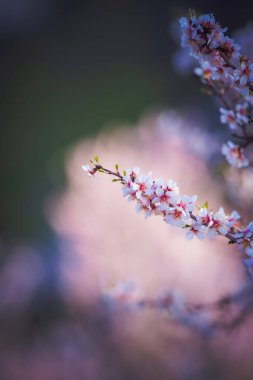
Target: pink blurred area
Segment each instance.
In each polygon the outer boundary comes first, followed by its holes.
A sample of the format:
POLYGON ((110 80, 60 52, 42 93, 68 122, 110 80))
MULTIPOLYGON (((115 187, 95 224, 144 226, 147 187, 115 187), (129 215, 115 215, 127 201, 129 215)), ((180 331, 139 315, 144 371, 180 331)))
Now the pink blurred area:
POLYGON ((0 274, 1 294, 0 308, 3 326, 10 326, 2 331, 1 355, 3 379, 34 380, 46 379, 53 380, 102 380, 205 379, 251 379, 252 318, 248 318, 242 326, 231 334, 218 332, 208 340, 189 327, 174 322, 165 311, 145 310, 112 310, 101 307, 101 296, 119 283, 133 280, 137 285, 137 290, 143 297, 152 298, 171 291, 194 303, 213 301, 239 290, 245 282, 245 272, 238 252, 221 237, 213 239, 186 241, 184 230, 166 225, 158 216, 147 220, 135 213, 134 204, 127 201, 122 197, 120 183, 112 183, 110 177, 101 174, 98 179, 88 178, 81 166, 97 153, 104 166, 113 169, 116 162, 121 170, 137 165, 145 172, 152 170, 155 176, 177 181, 182 193, 198 194, 198 204, 202 205, 208 199, 210 207, 216 211, 221 204, 226 208, 223 185, 210 174, 207 161, 217 153, 217 141, 173 112, 146 115, 136 126, 109 127, 96 138, 79 142, 70 149, 66 157, 67 184, 64 191, 51 196, 46 205, 46 213, 59 245, 57 286, 60 292, 58 296, 64 302, 64 313, 54 318, 46 310, 56 302, 56 298, 52 298, 51 304, 43 304, 38 293, 37 301, 40 318, 34 312, 21 314, 21 318, 13 319, 13 312, 28 305, 43 279, 45 269, 38 254, 30 248, 17 248, 7 261, 0 274))
MULTIPOLYGON (((75 314, 97 304, 102 294, 118 283, 130 280, 136 282, 144 297, 152 298, 169 291, 176 291, 188 300, 194 302, 210 302, 240 289, 244 282, 244 269, 237 251, 221 237, 213 239, 186 241, 184 230, 166 225, 158 216, 147 220, 135 213, 133 204, 123 199, 119 183, 112 183, 110 177, 101 174, 98 180, 87 177, 80 166, 97 154, 105 167, 113 169, 117 162, 121 170, 138 165, 143 172, 153 171, 154 176, 175 179, 183 193, 198 194, 198 204, 202 205, 207 199, 211 208, 216 211, 221 204, 229 212, 224 201, 224 189, 219 181, 212 177, 208 169, 207 161, 211 154, 217 154, 217 143, 210 135, 206 135, 182 118, 170 112, 144 116, 137 126, 111 127, 96 138, 79 142, 68 152, 66 159, 67 186, 63 193, 53 195, 47 204, 46 211, 51 225, 58 237, 61 251, 60 270, 60 290, 67 307, 75 314)), ((124 312, 107 312, 112 324, 110 339, 118 352, 113 370, 123 372, 126 364, 131 368, 141 367, 139 378, 154 379, 154 372, 164 379, 168 374, 174 378, 209 378, 204 374, 217 371, 223 377, 237 379, 243 368, 245 380, 250 372, 251 360, 248 353, 252 348, 247 330, 252 326, 252 319, 248 320, 234 338, 222 333, 209 343, 186 327, 176 326, 165 313, 141 310, 132 313, 124 312), (237 359, 241 361, 240 372, 235 364, 237 359), (234 346, 233 339, 237 342, 234 346)), ((103 360, 109 354, 102 353, 103 360)))
POLYGON ((209 154, 215 150, 215 141, 203 134, 197 129, 192 129, 188 122, 171 112, 145 116, 136 127, 109 129, 95 139, 87 140, 77 143, 69 152, 66 159, 66 168, 68 184, 63 194, 54 195, 47 204, 47 212, 51 225, 59 237, 62 253, 61 267, 62 271, 61 282, 62 294, 67 302, 79 305, 92 303, 100 297, 105 288, 120 281, 131 280, 136 281, 146 296, 154 296, 167 290, 175 289, 183 293, 188 299, 199 302, 212 301, 225 294, 236 290, 240 283, 243 271, 237 252, 227 245, 224 239, 218 238, 201 242, 196 239, 190 242, 186 240, 184 231, 167 225, 158 217, 153 217, 147 220, 135 213, 133 205, 122 198, 120 184, 111 182, 111 177, 100 175, 98 180, 89 179, 80 167, 97 153, 105 167, 113 169, 116 162, 121 170, 138 165, 144 173, 152 170, 154 175, 165 179, 172 178, 178 183, 182 193, 198 194, 198 204, 202 205, 207 199, 213 211, 224 205, 223 188, 209 173, 206 161, 209 154))

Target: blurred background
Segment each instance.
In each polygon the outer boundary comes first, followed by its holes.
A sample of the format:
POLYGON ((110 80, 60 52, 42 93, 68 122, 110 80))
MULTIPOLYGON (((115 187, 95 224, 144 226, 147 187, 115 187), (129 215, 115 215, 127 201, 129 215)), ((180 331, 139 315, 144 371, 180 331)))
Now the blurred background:
POLYGON ((104 288, 112 282, 135 279, 147 295, 154 294, 176 287, 191 299, 203 302, 213 300, 240 287, 244 280, 244 273, 237 255, 228 254, 228 247, 221 241, 215 241, 185 243, 182 231, 172 231, 159 220, 145 221, 122 199, 119 187, 106 178, 97 183, 88 180, 80 168, 96 153, 108 167, 118 163, 122 169, 136 164, 146 171, 153 170, 155 175, 174 178, 185 193, 198 194, 203 203, 208 199, 215 209, 223 204, 227 210, 238 209, 247 223, 253 210, 253 173, 240 174, 228 168, 220 153, 220 146, 228 134, 220 124, 217 103, 201 92, 201 85, 191 73, 193 65, 187 54, 179 49, 178 18, 185 15, 190 7, 204 13, 211 13, 238 38, 249 54, 253 55, 252 2, 243 0, 238 3, 210 1, 169 1, 7 0, 0 0, 1 90, 0 111, 1 115, 0 258, 0 337, 1 379, 145 379, 174 379, 252 378, 251 340, 247 331, 253 327, 252 320, 231 336, 222 335, 208 342, 193 332, 173 325, 164 317, 151 312, 135 315, 106 313, 99 301, 104 288))

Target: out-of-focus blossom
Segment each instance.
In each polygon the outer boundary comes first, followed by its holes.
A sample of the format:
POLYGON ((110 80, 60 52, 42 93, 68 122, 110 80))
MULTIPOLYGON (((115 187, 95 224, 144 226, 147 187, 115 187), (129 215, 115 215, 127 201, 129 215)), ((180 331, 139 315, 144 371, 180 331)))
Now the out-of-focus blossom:
POLYGON ((155 123, 156 125, 156 131, 160 138, 164 138, 166 141, 171 135, 175 139, 175 143, 179 145, 183 144, 184 148, 189 154, 193 155, 212 165, 213 157, 217 155, 219 151, 220 143, 219 139, 214 134, 207 131, 206 119, 195 109, 194 112, 188 119, 186 124, 183 120, 176 112, 170 111, 163 111, 158 115, 155 123), (206 149, 207 143, 208 145, 208 149, 206 149))
POLYGON ((239 249, 244 249, 245 253, 250 255, 251 251, 251 242, 253 235, 253 222, 250 222, 245 229, 240 229, 238 233, 236 235, 238 246, 239 249), (249 248, 249 252, 248 250, 249 248))
POLYGON ((225 109, 224 108, 220 108, 220 113, 221 113, 220 117, 221 123, 226 124, 228 124, 231 129, 233 130, 237 128, 238 127, 236 115, 235 115, 234 111, 225 109))
POLYGON ((253 72, 253 65, 248 57, 240 53, 240 47, 232 39, 225 35, 226 28, 223 30, 212 14, 200 16, 196 18, 191 11, 191 15, 181 18, 180 22, 182 33, 181 41, 182 47, 189 47, 191 55, 199 61, 200 67, 196 68, 195 72, 208 87, 209 92, 219 98, 223 105, 220 109, 221 114, 220 119, 223 124, 228 124, 232 132, 233 137, 239 139, 240 143, 237 150, 231 150, 229 146, 223 145, 223 152, 230 164, 238 168, 248 166, 248 161, 243 155, 243 146, 247 146, 253 142, 252 134, 248 130, 252 117, 250 114, 252 110, 253 72))
POLYGON ((253 78, 253 65, 249 60, 247 57, 241 57, 240 63, 238 68, 234 70, 234 77, 233 79, 235 83, 239 88, 241 93, 246 96, 249 95, 249 88, 252 84, 253 78))
POLYGON ((223 144, 222 147, 222 153, 230 164, 231 165, 237 168, 241 168, 246 167, 249 165, 249 161, 244 155, 243 149, 238 145, 228 140, 227 144, 223 144))
POLYGON ((249 272, 253 279, 253 221, 249 223, 245 229, 240 229, 238 233, 236 235, 238 245, 238 249, 244 252, 244 253, 251 258, 247 258, 243 260, 249 272))
POLYGON ((236 115, 240 123, 241 122, 247 124, 249 121, 248 114, 249 116, 248 103, 246 102, 242 104, 237 104, 236 107, 236 115))
POLYGON ((208 14, 210 15, 204 15, 197 18, 193 16, 180 18, 180 23, 182 31, 182 36, 181 41, 182 47, 190 47, 190 53, 201 62, 209 62, 210 65, 214 67, 220 66, 222 69, 223 75, 216 78, 225 83, 229 82, 235 89, 244 95, 248 95, 250 86, 252 85, 252 65, 247 57, 243 56, 239 53, 240 47, 224 34, 227 29, 222 29, 220 25, 215 20, 214 15, 208 14), (217 66, 217 59, 219 63, 217 66))
POLYGON ((227 217, 227 224, 229 228, 237 229, 239 226, 238 220, 241 218, 240 214, 235 210, 233 211, 232 211, 231 215, 227 217))
POLYGON ((205 80, 213 79, 214 80, 219 79, 219 73, 218 68, 215 67, 210 65, 211 64, 207 61, 203 61, 201 64, 201 67, 198 67, 194 69, 195 74, 205 80))
POLYGON ((140 302, 141 296, 140 291, 135 282, 127 280, 129 281, 123 281, 113 285, 107 287, 103 290, 102 301, 106 303, 108 306, 113 308, 118 307, 125 307, 129 309, 135 309, 142 304, 140 302))

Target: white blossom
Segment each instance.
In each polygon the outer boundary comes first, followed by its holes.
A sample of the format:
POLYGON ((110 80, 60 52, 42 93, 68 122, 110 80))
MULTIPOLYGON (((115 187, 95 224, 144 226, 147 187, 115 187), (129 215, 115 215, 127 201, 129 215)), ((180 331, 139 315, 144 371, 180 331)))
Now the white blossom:
POLYGON ((227 217, 227 226, 230 228, 238 228, 238 221, 241 217, 239 213, 235 210, 233 211, 232 211, 231 215, 227 217))
POLYGON ((86 172, 87 172, 88 176, 94 177, 96 171, 88 165, 82 165, 82 169, 86 172))
POLYGON ((215 213, 212 219, 212 222, 208 232, 208 234, 211 238, 212 237, 218 234, 225 235, 226 235, 228 231, 227 222, 227 217, 222 207, 220 207, 219 211, 215 213))
POLYGON ((192 240, 195 235, 199 240, 203 240, 205 237, 205 233, 207 229, 207 227, 197 222, 192 222, 192 224, 186 228, 189 230, 187 231, 186 236, 187 240, 192 240))
POLYGON ((220 113, 221 113, 220 117, 221 123, 226 124, 228 124, 231 129, 233 130, 237 128, 238 126, 237 119, 235 114, 234 111, 225 109, 224 108, 220 108, 220 113))
POLYGON ((227 144, 223 144, 222 147, 222 153, 226 158, 230 165, 239 168, 247 167, 249 165, 249 161, 248 160, 244 155, 243 149, 238 145, 228 140, 227 144))

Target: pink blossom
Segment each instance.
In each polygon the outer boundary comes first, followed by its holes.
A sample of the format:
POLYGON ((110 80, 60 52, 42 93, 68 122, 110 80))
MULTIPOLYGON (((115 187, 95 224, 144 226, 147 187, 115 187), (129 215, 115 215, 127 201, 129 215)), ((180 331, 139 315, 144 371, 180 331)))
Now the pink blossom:
POLYGON ((186 221, 187 216, 183 208, 179 206, 175 206, 175 207, 169 209, 169 213, 164 217, 165 222, 171 225, 179 227, 183 227, 186 225, 186 221))
POLYGON ((134 309, 139 305, 140 295, 140 291, 137 286, 135 282, 131 281, 123 281, 110 286, 106 287, 104 291, 102 299, 109 306, 114 308, 116 307, 123 306, 130 310, 134 309))
POLYGON ((237 229, 239 226, 238 221, 241 217, 239 213, 238 212, 234 210, 234 212, 233 210, 230 216, 228 216, 227 221, 227 226, 230 228, 237 229))
POLYGON ((233 79, 242 94, 246 96, 249 95, 249 91, 248 84, 252 83, 253 77, 253 65, 249 60, 247 57, 242 57, 240 61, 239 67, 235 69, 233 79))
POLYGON ((152 203, 161 203, 159 204, 166 203, 170 203, 174 204, 176 202, 177 194, 179 193, 179 189, 177 185, 173 180, 169 179, 165 185, 164 185, 162 180, 158 179, 157 178, 154 182, 154 198, 152 199, 152 203))
POLYGON ((192 222, 192 224, 188 227, 187 225, 188 232, 187 230, 186 236, 187 240, 192 240, 195 235, 199 240, 203 240, 205 236, 205 233, 207 229, 207 227, 197 222, 192 222))
MULTIPOLYGON (((207 14, 197 18, 192 16, 187 18, 181 18, 180 23, 182 31, 181 43, 182 47, 190 47, 190 54, 192 55, 200 61, 208 61, 213 68, 219 67, 220 71, 220 75, 216 77, 212 77, 213 80, 218 80, 224 83, 228 83, 235 90, 245 96, 249 96, 249 90, 253 80, 253 66, 248 57, 240 55, 240 46, 235 44, 234 40, 225 35, 226 29, 221 27, 215 20, 212 14, 207 14), (217 66, 217 58, 219 62, 217 66)), ((213 72, 214 69, 210 68, 208 73, 213 72)))
POLYGON ((238 145, 228 140, 227 144, 223 144, 222 147, 222 153, 230 164, 232 166, 239 168, 247 167, 249 165, 249 161, 248 160, 244 155, 243 149, 238 145))
POLYGON ((210 227, 210 226, 212 222, 213 213, 211 210, 210 213, 206 207, 201 207, 203 208, 200 208, 197 218, 197 222, 200 224, 202 224, 208 227, 210 227))
POLYGON ((246 228, 242 229, 239 229, 239 232, 236 233, 235 236, 237 240, 238 248, 240 250, 246 251, 245 252, 246 254, 251 255, 252 251, 251 252, 252 247, 253 235, 253 221, 249 223, 246 228))
POLYGON ((94 177, 94 176, 96 172, 97 171, 93 169, 95 168, 92 168, 88 165, 82 165, 82 169, 87 172, 88 176, 94 177))
POLYGON ((214 214, 208 211, 207 207, 201 207, 195 216, 197 195, 190 196, 185 194, 181 196, 178 186, 174 181, 170 179, 165 183, 160 179, 152 179, 151 172, 147 175, 140 174, 139 169, 128 169, 122 177, 118 171, 116 173, 104 168, 100 164, 99 167, 95 165, 93 170, 99 170, 105 173, 116 176, 123 185, 123 196, 129 200, 136 201, 136 205, 135 209, 138 214, 143 213, 146 219, 152 215, 161 216, 166 223, 175 226, 188 229, 186 236, 189 241, 196 235, 201 241, 204 237, 204 234, 207 230, 209 236, 214 236, 218 234, 227 235, 229 227, 231 226, 232 220, 238 220, 238 214, 232 213, 230 219, 226 215, 222 207, 214 214))
POLYGON ((149 175, 141 175, 135 179, 135 184, 137 185, 136 198, 140 199, 144 196, 149 196, 153 194, 153 190, 152 185, 153 185, 153 181, 151 178, 152 173, 151 172, 147 174, 149 175))
POLYGON ((238 125, 237 122, 236 113, 235 115, 234 111, 225 109, 224 108, 220 108, 220 113, 221 113, 220 117, 221 123, 226 124, 230 125, 229 126, 232 130, 236 129, 238 125))
POLYGON ((144 214, 145 219, 151 216, 153 211, 152 206, 149 200, 141 199, 143 200, 138 200, 136 205, 135 208, 136 211, 139 215, 142 211, 144 214))
POLYGON ((201 67, 198 67, 194 69, 195 74, 202 78, 204 80, 210 80, 210 79, 214 80, 219 79, 220 75, 218 68, 212 65, 207 61, 202 61, 204 62, 199 62, 201 63, 201 67))
POLYGON ((249 122, 248 115, 249 114, 248 107, 248 103, 246 102, 242 104, 237 104, 236 107, 236 116, 239 121, 246 124, 249 122))
POLYGON ((227 218, 223 208, 221 206, 219 210, 219 211, 215 213, 212 219, 212 222, 208 232, 208 234, 211 238, 212 237, 218 234, 225 235, 226 235, 228 231, 227 222, 227 218))

